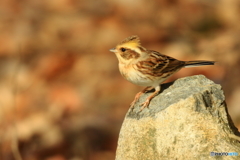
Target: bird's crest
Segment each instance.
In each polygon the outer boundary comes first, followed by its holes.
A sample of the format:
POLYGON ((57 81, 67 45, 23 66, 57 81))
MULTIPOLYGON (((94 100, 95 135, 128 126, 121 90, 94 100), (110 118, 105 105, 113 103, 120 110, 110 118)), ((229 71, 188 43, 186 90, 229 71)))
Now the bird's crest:
POLYGON ((121 42, 119 44, 121 47, 123 45, 127 47, 132 48, 140 47, 141 46, 139 37, 135 35, 133 36, 131 36, 125 39, 121 42))

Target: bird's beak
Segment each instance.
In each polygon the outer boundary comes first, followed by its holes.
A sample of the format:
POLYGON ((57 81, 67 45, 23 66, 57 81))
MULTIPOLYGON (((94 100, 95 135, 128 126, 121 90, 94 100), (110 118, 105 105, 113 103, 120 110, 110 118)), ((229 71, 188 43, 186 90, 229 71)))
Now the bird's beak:
POLYGON ((116 50, 117 49, 113 48, 108 51, 112 52, 116 52, 116 50))

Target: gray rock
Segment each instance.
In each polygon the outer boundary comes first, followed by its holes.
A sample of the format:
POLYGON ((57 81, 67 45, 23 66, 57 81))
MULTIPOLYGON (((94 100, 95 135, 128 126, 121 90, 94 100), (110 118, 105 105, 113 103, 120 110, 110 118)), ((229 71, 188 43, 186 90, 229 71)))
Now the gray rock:
POLYGON ((133 110, 129 109, 121 128, 116 155, 116 160, 135 160, 180 159, 190 160, 195 159, 203 160, 208 159, 240 159, 240 143, 239 133, 233 124, 227 110, 224 95, 220 85, 216 84, 202 75, 195 76, 189 77, 179 79, 172 83, 163 84, 161 93, 152 100, 148 108, 145 108, 142 112, 138 112, 142 106, 138 106, 152 93, 147 93, 141 96, 140 100, 135 106, 133 110), (239 156, 210 156, 210 152, 229 152, 227 153, 237 152, 239 156))

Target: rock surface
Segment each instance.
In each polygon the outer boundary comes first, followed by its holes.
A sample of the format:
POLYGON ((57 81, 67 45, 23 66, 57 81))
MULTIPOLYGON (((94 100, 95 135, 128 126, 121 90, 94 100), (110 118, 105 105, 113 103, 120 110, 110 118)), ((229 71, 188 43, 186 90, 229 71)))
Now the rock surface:
POLYGON ((138 106, 152 93, 147 93, 141 96, 140 100, 135 106, 133 110, 129 109, 124 121, 120 132, 116 156, 116 160, 144 160, 167 159, 240 159, 240 142, 239 133, 236 128, 235 128, 227 111, 224 95, 220 85, 216 84, 202 75, 195 76, 189 77, 179 79, 171 83, 163 84, 161 93, 152 100, 148 108, 145 108, 142 112, 138 112, 142 106, 138 106), (211 156, 210 152, 226 152, 231 153, 235 152, 239 154, 238 156, 211 156))

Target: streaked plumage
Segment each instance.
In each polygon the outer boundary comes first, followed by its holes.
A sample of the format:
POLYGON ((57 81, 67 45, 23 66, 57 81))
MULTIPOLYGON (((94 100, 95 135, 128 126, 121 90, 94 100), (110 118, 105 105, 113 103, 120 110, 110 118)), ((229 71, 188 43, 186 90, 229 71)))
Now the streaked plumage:
POLYGON ((157 95, 160 90, 160 84, 173 74, 179 70, 184 67, 192 67, 206 65, 212 65, 216 62, 212 61, 206 61, 202 60, 194 61, 181 61, 171 57, 152 50, 148 50, 141 46, 139 36, 132 36, 125 39, 121 42, 114 48, 110 50, 110 51, 115 53, 119 61, 119 68, 120 72, 124 78, 133 83, 137 85, 144 86, 148 86, 144 90, 140 92, 136 95, 134 100, 131 104, 131 107, 133 107, 135 103, 143 93, 155 87, 155 92, 147 98, 147 100, 142 104, 143 106, 141 110, 148 106, 152 98, 157 95))

